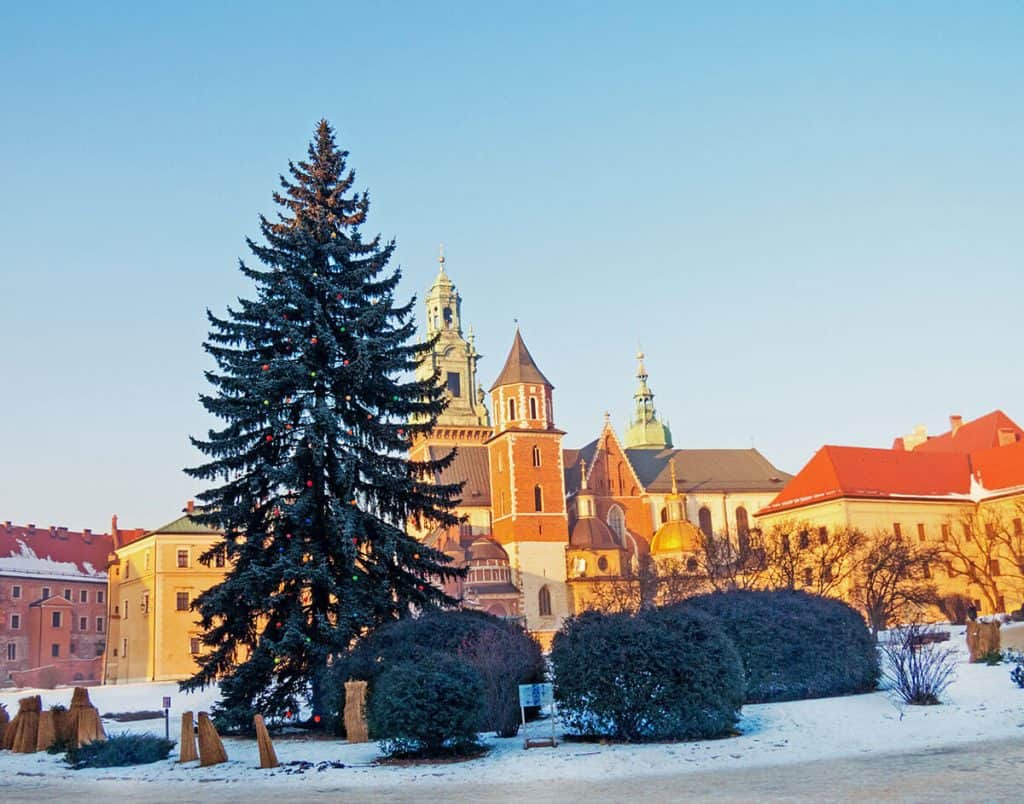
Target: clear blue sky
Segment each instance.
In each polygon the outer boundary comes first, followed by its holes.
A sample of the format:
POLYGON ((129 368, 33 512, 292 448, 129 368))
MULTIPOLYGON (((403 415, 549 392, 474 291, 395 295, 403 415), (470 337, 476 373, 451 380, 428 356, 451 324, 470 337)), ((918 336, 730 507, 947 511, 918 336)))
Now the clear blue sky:
POLYGON ((200 459, 186 439, 213 424, 200 407, 206 306, 219 311, 247 288, 235 266, 289 159, 302 156, 318 117, 331 120, 373 202, 368 230, 396 238, 406 294, 422 295, 436 271, 437 244, 444 241, 467 321, 476 325, 485 383, 500 370, 517 318, 534 357, 556 386, 556 412, 570 447, 593 439, 607 409, 620 429, 630 409, 637 342, 643 342, 657 403, 681 447, 757 447, 781 468, 795 472, 823 442, 885 446, 918 422, 942 430, 950 412, 972 417, 998 407, 1024 420, 1020 309, 1024 286, 1024 6, 1018 3, 520 3, 182 3, 8 4, 0 14, 0 362, 3 384, 0 519, 103 529, 116 511, 123 525, 155 527, 174 517, 197 486, 180 471, 200 459))

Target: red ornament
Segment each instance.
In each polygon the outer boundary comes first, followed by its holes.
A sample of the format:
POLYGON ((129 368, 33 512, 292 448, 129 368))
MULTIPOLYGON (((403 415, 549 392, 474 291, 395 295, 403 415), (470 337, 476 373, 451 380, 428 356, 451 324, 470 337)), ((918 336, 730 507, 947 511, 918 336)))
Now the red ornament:
POLYGON ((313 487, 314 484, 312 480, 307 480, 306 484, 308 488, 309 487, 313 487))
POLYGON ((271 435, 267 435, 266 437, 266 441, 268 442, 272 442, 273 441, 273 437, 271 435))
POLYGON ((343 299, 342 298, 342 294, 341 293, 337 293, 336 295, 336 299, 339 300, 343 299))
POLYGON ((354 545, 358 544, 358 539, 356 538, 352 538, 352 540, 351 540, 354 545))
POLYGON ((318 715, 315 715, 313 719, 315 723, 320 723, 321 719, 322 718, 318 715))
POLYGON ((269 368, 269 364, 263 364, 262 366, 262 370, 264 371, 268 371, 270 367, 269 368))
POLYGON ((344 366, 348 366, 349 364, 349 360, 346 359, 342 361, 344 366))
POLYGON ((417 585, 417 589, 420 591, 423 591, 424 589, 425 588, 421 585, 417 585))
POLYGON ((286 714, 286 718, 290 719, 292 716, 292 715, 291 711, 287 711, 286 714))
POLYGON ((285 424, 286 430, 290 430, 292 429, 292 425, 290 424, 285 424))
POLYGON ((315 338, 315 336, 311 338, 311 344, 317 344, 318 341, 316 336, 315 338))

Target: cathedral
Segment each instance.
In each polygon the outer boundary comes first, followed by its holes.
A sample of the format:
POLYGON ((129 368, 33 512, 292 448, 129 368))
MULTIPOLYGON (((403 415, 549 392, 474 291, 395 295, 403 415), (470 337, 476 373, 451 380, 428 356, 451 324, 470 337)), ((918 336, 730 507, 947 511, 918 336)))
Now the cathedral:
POLYGON ((596 438, 580 448, 565 448, 553 411, 554 386, 541 370, 517 327, 507 358, 487 392, 478 382, 478 355, 472 330, 463 331, 461 299, 441 255, 439 272, 426 297, 426 335, 437 340, 431 354, 420 368, 420 377, 437 376, 448 392, 449 404, 431 433, 412 444, 412 459, 440 458, 456 447, 456 458, 436 479, 442 483, 464 482, 458 526, 421 533, 421 538, 451 556, 456 565, 469 568, 465 579, 451 583, 447 591, 470 607, 520 621, 546 645, 567 616, 593 606, 599 586, 632 577, 641 559, 670 560, 692 565, 704 534, 724 535, 740 546, 753 526, 752 514, 770 503, 790 478, 754 449, 681 449, 674 446, 670 429, 657 413, 642 352, 638 357, 633 416, 620 437, 607 416, 596 438))

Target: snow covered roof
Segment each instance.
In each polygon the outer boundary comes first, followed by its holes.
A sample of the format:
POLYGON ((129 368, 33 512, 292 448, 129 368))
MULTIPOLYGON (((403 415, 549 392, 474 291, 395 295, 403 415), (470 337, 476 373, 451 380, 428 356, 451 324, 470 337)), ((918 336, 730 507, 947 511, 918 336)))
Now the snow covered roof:
POLYGON ((0 575, 11 577, 40 578, 77 578, 85 580, 105 580, 107 559, 113 548, 110 534, 95 534, 88 530, 76 532, 61 527, 37 528, 33 525, 18 526, 5 522, 0 525, 0 575))

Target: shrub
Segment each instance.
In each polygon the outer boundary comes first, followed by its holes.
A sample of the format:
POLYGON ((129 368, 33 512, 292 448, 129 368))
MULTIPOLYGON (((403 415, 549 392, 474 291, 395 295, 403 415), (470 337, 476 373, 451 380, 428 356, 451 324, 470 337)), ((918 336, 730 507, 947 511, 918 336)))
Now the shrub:
POLYGON ((949 594, 939 598, 938 604, 940 609, 943 614, 951 624, 960 625, 964 625, 967 620, 969 610, 972 605, 972 601, 964 595, 960 594, 949 594))
POLYGON ((331 670, 331 685, 339 713, 344 709, 344 682, 351 678, 367 680, 372 688, 378 675, 395 662, 429 652, 439 651, 466 662, 478 671, 484 683, 484 709, 479 729, 493 730, 500 736, 514 736, 519 729, 518 685, 541 681, 544 677, 544 663, 538 644, 517 625, 482 612, 466 611, 427 611, 417 618, 404 619, 381 627, 364 639, 331 670))
POLYGON ((166 759, 176 743, 151 734, 137 734, 123 733, 111 735, 107 740, 91 742, 77 748, 69 748, 65 756, 65 760, 73 769, 128 766, 151 763, 166 759))
POLYGON ((876 688, 880 671, 875 643, 861 615, 847 603, 794 590, 717 592, 691 598, 675 605, 685 609, 702 611, 715 617, 734 642, 742 659, 746 681, 746 704, 803 699, 866 692, 876 688))
POLYGON ((435 758, 454 755, 463 756, 480 750, 476 732, 482 713, 483 682, 478 672, 466 663, 440 652, 424 652, 414 661, 393 661, 377 676, 367 703, 367 718, 370 731, 381 743, 382 750, 390 756, 435 758))
POLYGON ((920 624, 911 624, 889 632, 889 641, 881 647, 885 658, 884 673, 891 688, 900 699, 910 705, 935 705, 940 703, 940 696, 953 681, 956 669, 956 650, 928 639, 935 630, 929 626, 920 624))
POLYGON ((1011 680, 1020 688, 1024 688, 1024 652, 1007 651, 1006 656, 1007 661, 1016 665, 1011 669, 1010 676, 1011 680))
POLYGON ((990 650, 979 656, 976 661, 978 663, 983 663, 989 666, 996 666, 1002 663, 1004 659, 1004 655, 1002 651, 998 650, 990 650))
POLYGON ((737 650, 715 621, 697 611, 656 609, 637 614, 588 612, 568 621, 555 638, 550 656, 555 676, 555 693, 563 723, 576 734, 589 737, 608 737, 631 741, 711 738, 729 734, 736 724, 743 699, 743 673, 737 650))

